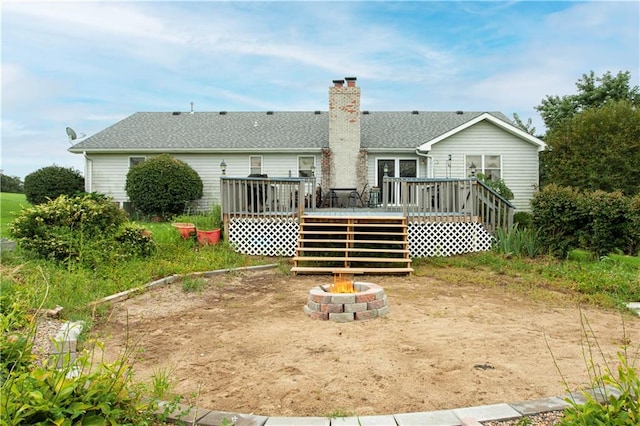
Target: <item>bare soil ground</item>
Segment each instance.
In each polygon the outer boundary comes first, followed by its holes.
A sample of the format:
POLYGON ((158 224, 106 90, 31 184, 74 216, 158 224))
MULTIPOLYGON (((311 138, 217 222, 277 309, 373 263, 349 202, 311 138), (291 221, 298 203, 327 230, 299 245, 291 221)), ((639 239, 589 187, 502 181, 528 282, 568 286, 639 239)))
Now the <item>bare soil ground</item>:
MULTIPOLYGON (((347 323, 312 320, 302 312, 310 288, 331 281, 331 276, 286 276, 274 270, 223 275, 211 278, 201 292, 184 292, 180 282, 148 292, 114 305, 108 320, 95 330, 107 346, 106 359, 114 359, 126 346, 133 347, 134 369, 138 380, 150 383, 152 375, 172 371, 173 392, 190 398, 190 402, 207 409, 275 416, 324 416, 338 411, 355 415, 366 415, 426 411, 533 399, 564 394, 566 387, 554 361, 571 389, 590 387, 583 354, 584 344, 580 316, 584 313, 607 360, 612 360, 625 341, 637 348, 640 341, 640 318, 592 308, 582 308, 563 302, 536 302, 504 285, 487 288, 468 283, 453 284, 422 276, 400 277, 362 277, 357 280, 382 284, 389 299, 390 313, 385 318, 347 323)), ((595 353, 594 360, 602 363, 602 355, 595 353)))

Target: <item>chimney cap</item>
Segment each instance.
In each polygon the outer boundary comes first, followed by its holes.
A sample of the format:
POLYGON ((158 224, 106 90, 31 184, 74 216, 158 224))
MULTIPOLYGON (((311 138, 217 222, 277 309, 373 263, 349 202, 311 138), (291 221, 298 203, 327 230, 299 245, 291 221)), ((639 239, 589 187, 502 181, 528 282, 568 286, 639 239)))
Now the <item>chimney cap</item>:
POLYGON ((355 77, 345 77, 345 80, 348 81, 355 81, 358 79, 355 77))

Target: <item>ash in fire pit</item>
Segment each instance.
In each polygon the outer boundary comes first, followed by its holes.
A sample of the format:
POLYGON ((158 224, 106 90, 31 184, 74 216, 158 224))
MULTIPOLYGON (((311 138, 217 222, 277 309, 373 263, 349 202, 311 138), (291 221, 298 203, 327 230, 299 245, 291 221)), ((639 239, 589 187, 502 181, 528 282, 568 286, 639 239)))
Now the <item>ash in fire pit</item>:
POLYGON ((347 322, 358 320, 370 319, 386 315, 389 311, 386 296, 382 287, 373 283, 353 281, 353 271, 336 270, 334 274, 334 283, 317 286, 310 290, 307 304, 303 308, 305 313, 313 319, 330 320, 337 322, 347 322))

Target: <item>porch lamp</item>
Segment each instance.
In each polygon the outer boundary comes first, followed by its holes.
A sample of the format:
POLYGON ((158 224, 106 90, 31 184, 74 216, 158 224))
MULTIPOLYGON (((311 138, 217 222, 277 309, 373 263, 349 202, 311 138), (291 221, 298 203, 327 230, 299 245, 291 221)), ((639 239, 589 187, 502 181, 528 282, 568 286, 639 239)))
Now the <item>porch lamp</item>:
POLYGON ((316 176, 315 175, 316 168, 315 165, 312 165, 311 168, 311 172, 312 176, 316 176))
POLYGON ((475 177, 477 167, 473 161, 470 165, 471 176, 474 177, 475 177))
POLYGON ((384 176, 388 176, 389 168, 390 167, 386 164, 384 164, 383 168, 383 172, 384 176))
POLYGON ((220 164, 220 168, 222 172, 222 175, 226 175, 227 164, 225 163, 224 158, 220 164))

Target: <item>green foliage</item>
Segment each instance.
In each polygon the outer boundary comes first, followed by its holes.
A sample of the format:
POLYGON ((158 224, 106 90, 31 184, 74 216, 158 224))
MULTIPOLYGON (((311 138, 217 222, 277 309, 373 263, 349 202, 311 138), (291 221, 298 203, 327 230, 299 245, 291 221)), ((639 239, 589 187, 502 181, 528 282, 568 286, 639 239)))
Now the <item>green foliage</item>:
POLYGON ((625 221, 626 219, 625 246, 623 252, 640 256, 640 193, 631 199, 629 205, 629 209, 626 215, 625 221))
POLYGON ((589 109, 598 108, 616 101, 625 100, 636 106, 640 106, 640 92, 638 86, 630 87, 630 72, 619 72, 614 76, 609 72, 598 78, 592 70, 589 75, 583 74, 576 84, 578 90, 577 94, 562 96, 563 97, 547 95, 535 109, 540 113, 549 132, 553 130, 575 115, 589 109))
POLYGON ((188 292, 190 293, 195 292, 200 293, 205 287, 207 282, 204 279, 196 277, 186 277, 182 279, 182 288, 184 292, 188 292))
POLYGON ((148 257, 152 255, 157 248, 156 244, 152 236, 152 233, 140 225, 131 223, 123 223, 114 236, 115 245, 114 249, 121 254, 125 258, 130 256, 139 257, 148 257))
POLYGON ((33 204, 40 204, 56 198, 61 195, 71 196, 84 191, 84 179, 79 171, 55 165, 42 168, 26 176, 24 183, 24 190, 27 200, 33 204))
POLYGON ((600 256, 605 255, 625 246, 626 234, 628 227, 626 217, 629 211, 630 199, 625 197, 619 192, 609 193, 601 191, 597 191, 590 193, 585 193, 579 199, 579 207, 583 214, 588 220, 578 232, 580 246, 588 249, 600 256))
POLYGON ((153 411, 157 406, 156 402, 143 400, 142 388, 133 384, 131 367, 122 360, 112 363, 101 363, 95 368, 91 367, 89 354, 84 354, 74 363, 67 362, 63 369, 34 365, 28 370, 11 374, 2 384, 1 420, 3 425, 33 424, 38 425, 131 425, 150 424, 153 420, 153 411))
POLYGON ((8 176, 0 172, 0 191, 8 193, 24 193, 24 185, 22 181, 19 177, 13 176, 8 176))
POLYGON ((10 374, 25 371, 33 361, 33 356, 31 355, 32 337, 35 331, 30 318, 27 314, 28 308, 26 301, 18 296, 13 285, 3 279, 0 295, 0 330, 2 330, 0 336, 0 382, 4 382, 10 374))
POLYGON ((517 113, 513 113, 513 119, 516 124, 516 126, 522 130, 523 131, 535 137, 535 133, 536 129, 532 124, 532 119, 530 118, 529 117, 526 123, 523 122, 517 113))
POLYGON ((513 218, 514 222, 514 225, 518 225, 522 228, 527 228, 531 227, 533 218, 532 214, 528 212, 521 211, 515 213, 513 218))
POLYGON ((215 204, 209 212, 202 214, 195 215, 189 216, 180 216, 180 221, 190 222, 195 224, 197 229, 202 230, 211 230, 220 229, 222 226, 222 218, 221 207, 219 204, 215 204))
POLYGON ((513 200, 514 196, 513 192, 509 189, 503 179, 494 180, 487 176, 481 173, 477 173, 477 178, 485 183, 489 188, 493 189, 496 193, 502 197, 507 200, 513 200))
MULTIPOLYGON (((596 397, 593 392, 582 392, 586 402, 580 405, 572 396, 565 400, 571 405, 564 411, 564 415, 559 424, 564 426, 583 425, 597 425, 634 426, 640 424, 640 378, 634 365, 638 358, 638 349, 633 354, 628 351, 629 347, 626 343, 617 355, 618 363, 615 367, 611 366, 604 356, 592 331, 583 315, 583 330, 586 349, 582 350, 589 375, 594 391, 603 396, 600 398, 596 397), (603 365, 597 364, 595 359, 596 355, 602 358, 603 365)), ((623 341, 628 342, 628 337, 623 335, 623 341)))
POLYGON ((147 215, 155 215, 163 217, 170 217, 182 213, 191 201, 201 198, 203 193, 203 183, 197 172, 187 164, 166 154, 162 154, 147 160, 131 168, 127 176, 125 189, 135 208, 147 215))
POLYGON ((548 253, 560 257, 566 256, 570 249, 579 247, 578 238, 579 231, 587 219, 582 214, 579 208, 579 192, 571 187, 561 187, 554 185, 549 185, 535 195, 531 202, 533 216, 532 225, 539 233, 540 242, 542 246, 548 253))
POLYGON ((572 249, 583 248, 602 256, 617 250, 623 250, 630 255, 640 244, 640 232, 634 227, 639 223, 637 207, 640 203, 634 198, 624 197, 620 192, 606 193, 602 191, 588 192, 580 192, 574 188, 549 185, 535 195, 531 203, 533 215, 532 227, 538 230, 541 244, 547 252, 556 256, 563 257, 572 249))
POLYGON ((501 228, 497 228, 493 248, 495 250, 508 256, 529 257, 534 258, 541 254, 541 246, 538 240, 538 232, 530 228, 520 228, 517 224, 510 229, 506 231, 501 228))
POLYGON ((640 162, 640 108, 626 101, 610 102, 598 109, 589 109, 566 120, 551 130, 545 139, 549 149, 540 159, 546 182, 552 182, 560 186, 572 186, 591 191, 600 190, 609 192, 620 191, 629 197, 640 193, 640 174, 637 169, 640 162))
POLYGON ((69 197, 63 195, 51 201, 23 210, 16 218, 9 227, 9 231, 22 248, 43 258, 61 261, 82 261, 83 250, 100 249, 126 220, 126 214, 107 198, 98 194, 86 194, 81 196, 69 197))

